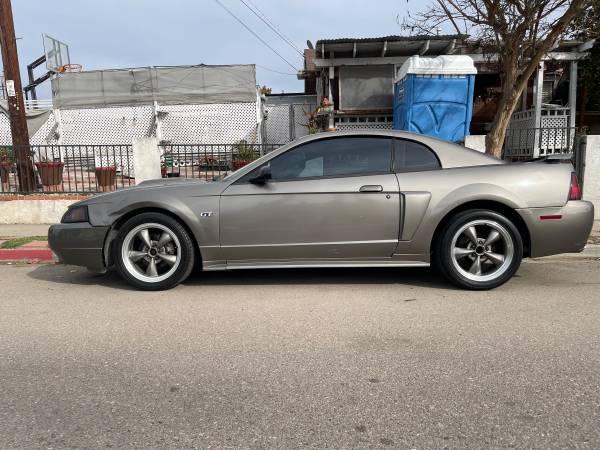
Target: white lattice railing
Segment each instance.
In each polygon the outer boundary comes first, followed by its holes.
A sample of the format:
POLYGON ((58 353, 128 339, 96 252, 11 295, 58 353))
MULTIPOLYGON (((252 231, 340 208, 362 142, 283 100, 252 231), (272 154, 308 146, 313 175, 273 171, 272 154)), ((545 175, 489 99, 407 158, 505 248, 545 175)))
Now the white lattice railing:
POLYGON ((507 157, 534 157, 560 153, 570 153, 572 148, 574 133, 569 129, 570 109, 565 107, 559 107, 549 105, 541 107, 540 122, 536 124, 535 109, 531 109, 515 112, 508 127, 504 150, 507 157))
POLYGON ((392 129, 393 121, 393 115, 358 115, 356 116, 335 116, 334 122, 335 124, 335 128, 340 131, 361 130, 388 130, 392 129))

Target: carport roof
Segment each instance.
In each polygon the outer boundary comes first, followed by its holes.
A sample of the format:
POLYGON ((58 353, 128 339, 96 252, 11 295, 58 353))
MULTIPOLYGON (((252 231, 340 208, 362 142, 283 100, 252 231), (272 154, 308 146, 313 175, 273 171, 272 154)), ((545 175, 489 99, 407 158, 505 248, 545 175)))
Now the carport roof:
POLYGON ((454 35, 419 35, 411 36, 391 35, 380 37, 350 38, 344 38, 322 39, 316 42, 317 47, 322 44, 351 43, 358 42, 356 43, 367 42, 385 42, 383 41, 394 42, 401 41, 406 42, 432 40, 440 40, 463 39, 467 38, 467 35, 456 34, 454 35))
POLYGON ((425 35, 407 36, 394 35, 379 37, 322 39, 316 42, 316 52, 317 58, 329 58, 332 51, 335 57, 362 57, 385 56, 410 56, 426 52, 433 55, 446 53, 458 43, 467 39, 467 35, 458 34, 454 35, 439 35, 429 36, 425 35))
MULTIPOLYGON (((324 67, 351 65, 401 64, 410 56, 417 55, 432 57, 440 55, 463 54, 471 56, 476 63, 485 63, 496 59, 498 55, 488 54, 484 55, 476 40, 469 40, 469 36, 464 34, 453 35, 424 35, 406 36, 394 35, 378 37, 321 39, 316 42, 314 65, 317 70, 324 67)), ((559 42, 553 50, 543 59, 572 61, 584 58, 590 48, 594 45, 595 41, 564 40, 559 42)))

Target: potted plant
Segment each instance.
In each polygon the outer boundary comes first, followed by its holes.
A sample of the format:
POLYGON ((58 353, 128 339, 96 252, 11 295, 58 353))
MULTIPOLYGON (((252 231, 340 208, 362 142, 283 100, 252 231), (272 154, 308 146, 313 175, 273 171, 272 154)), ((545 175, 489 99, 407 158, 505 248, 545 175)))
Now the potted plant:
POLYGON ((35 164, 43 186, 43 190, 46 191, 56 192, 62 190, 62 186, 64 163, 60 161, 49 161, 45 158, 41 158, 43 159, 35 164))
POLYGON ((228 170, 228 166, 227 162, 220 159, 214 156, 205 156, 200 159, 199 164, 199 169, 202 171, 215 171, 228 170))
POLYGON ((242 167, 250 163, 256 159, 256 156, 254 150, 251 145, 248 144, 246 140, 241 140, 234 144, 234 148, 232 158, 232 169, 237 170, 242 167))
POLYGON ((323 127, 322 121, 322 117, 318 113, 319 109, 318 108, 314 111, 303 111, 307 119, 307 125, 306 123, 307 130, 309 134, 315 134, 321 131, 323 127))
POLYGON ((174 164, 173 155, 171 151, 166 151, 161 159, 161 178, 175 177, 179 177, 180 173, 173 170, 174 164))
POLYGON ((9 177, 14 165, 13 163, 9 158, 10 147, 6 148, 0 150, 0 171, 1 191, 5 192, 9 191, 9 177))
POLYGON ((115 190, 116 186, 116 176, 117 170, 116 166, 105 166, 101 167, 95 167, 95 174, 99 191, 104 192, 115 190))

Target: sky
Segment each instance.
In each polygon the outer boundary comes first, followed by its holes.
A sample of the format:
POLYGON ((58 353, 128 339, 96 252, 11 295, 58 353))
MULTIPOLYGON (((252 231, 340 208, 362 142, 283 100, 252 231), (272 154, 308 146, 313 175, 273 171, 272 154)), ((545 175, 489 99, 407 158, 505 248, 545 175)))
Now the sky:
MULTIPOLYGON (((43 54, 42 32, 69 44, 72 63, 81 63, 84 70, 146 66, 203 64, 257 64, 257 84, 270 86, 274 93, 303 91, 303 83, 296 79, 295 71, 234 19, 214 0, 12 0, 15 25, 23 83, 27 84, 25 66, 43 54)), ((417 10, 425 7, 426 0, 243 0, 250 5, 255 4, 299 49, 305 49, 307 39, 315 43, 319 39, 343 37, 372 37, 406 33, 401 30, 395 19, 400 14, 400 21, 409 8, 417 10)), ((247 9, 241 0, 219 0, 296 68, 302 68, 302 57, 247 9)), ((49 98, 50 90, 48 81, 38 91, 38 98, 49 98)), ((39 69, 36 75, 44 73, 39 69)))

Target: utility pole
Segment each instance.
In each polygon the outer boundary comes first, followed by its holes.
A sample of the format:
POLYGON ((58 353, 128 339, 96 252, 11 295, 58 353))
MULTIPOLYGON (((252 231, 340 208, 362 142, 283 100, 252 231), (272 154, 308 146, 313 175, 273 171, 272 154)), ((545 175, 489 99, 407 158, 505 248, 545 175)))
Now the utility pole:
POLYGON ((16 159, 19 187, 22 192, 32 192, 35 187, 33 167, 29 145, 29 136, 27 126, 18 58, 11 4, 11 0, 0 0, 0 42, 5 78, 5 85, 7 93, 9 115, 13 147, 16 159))

